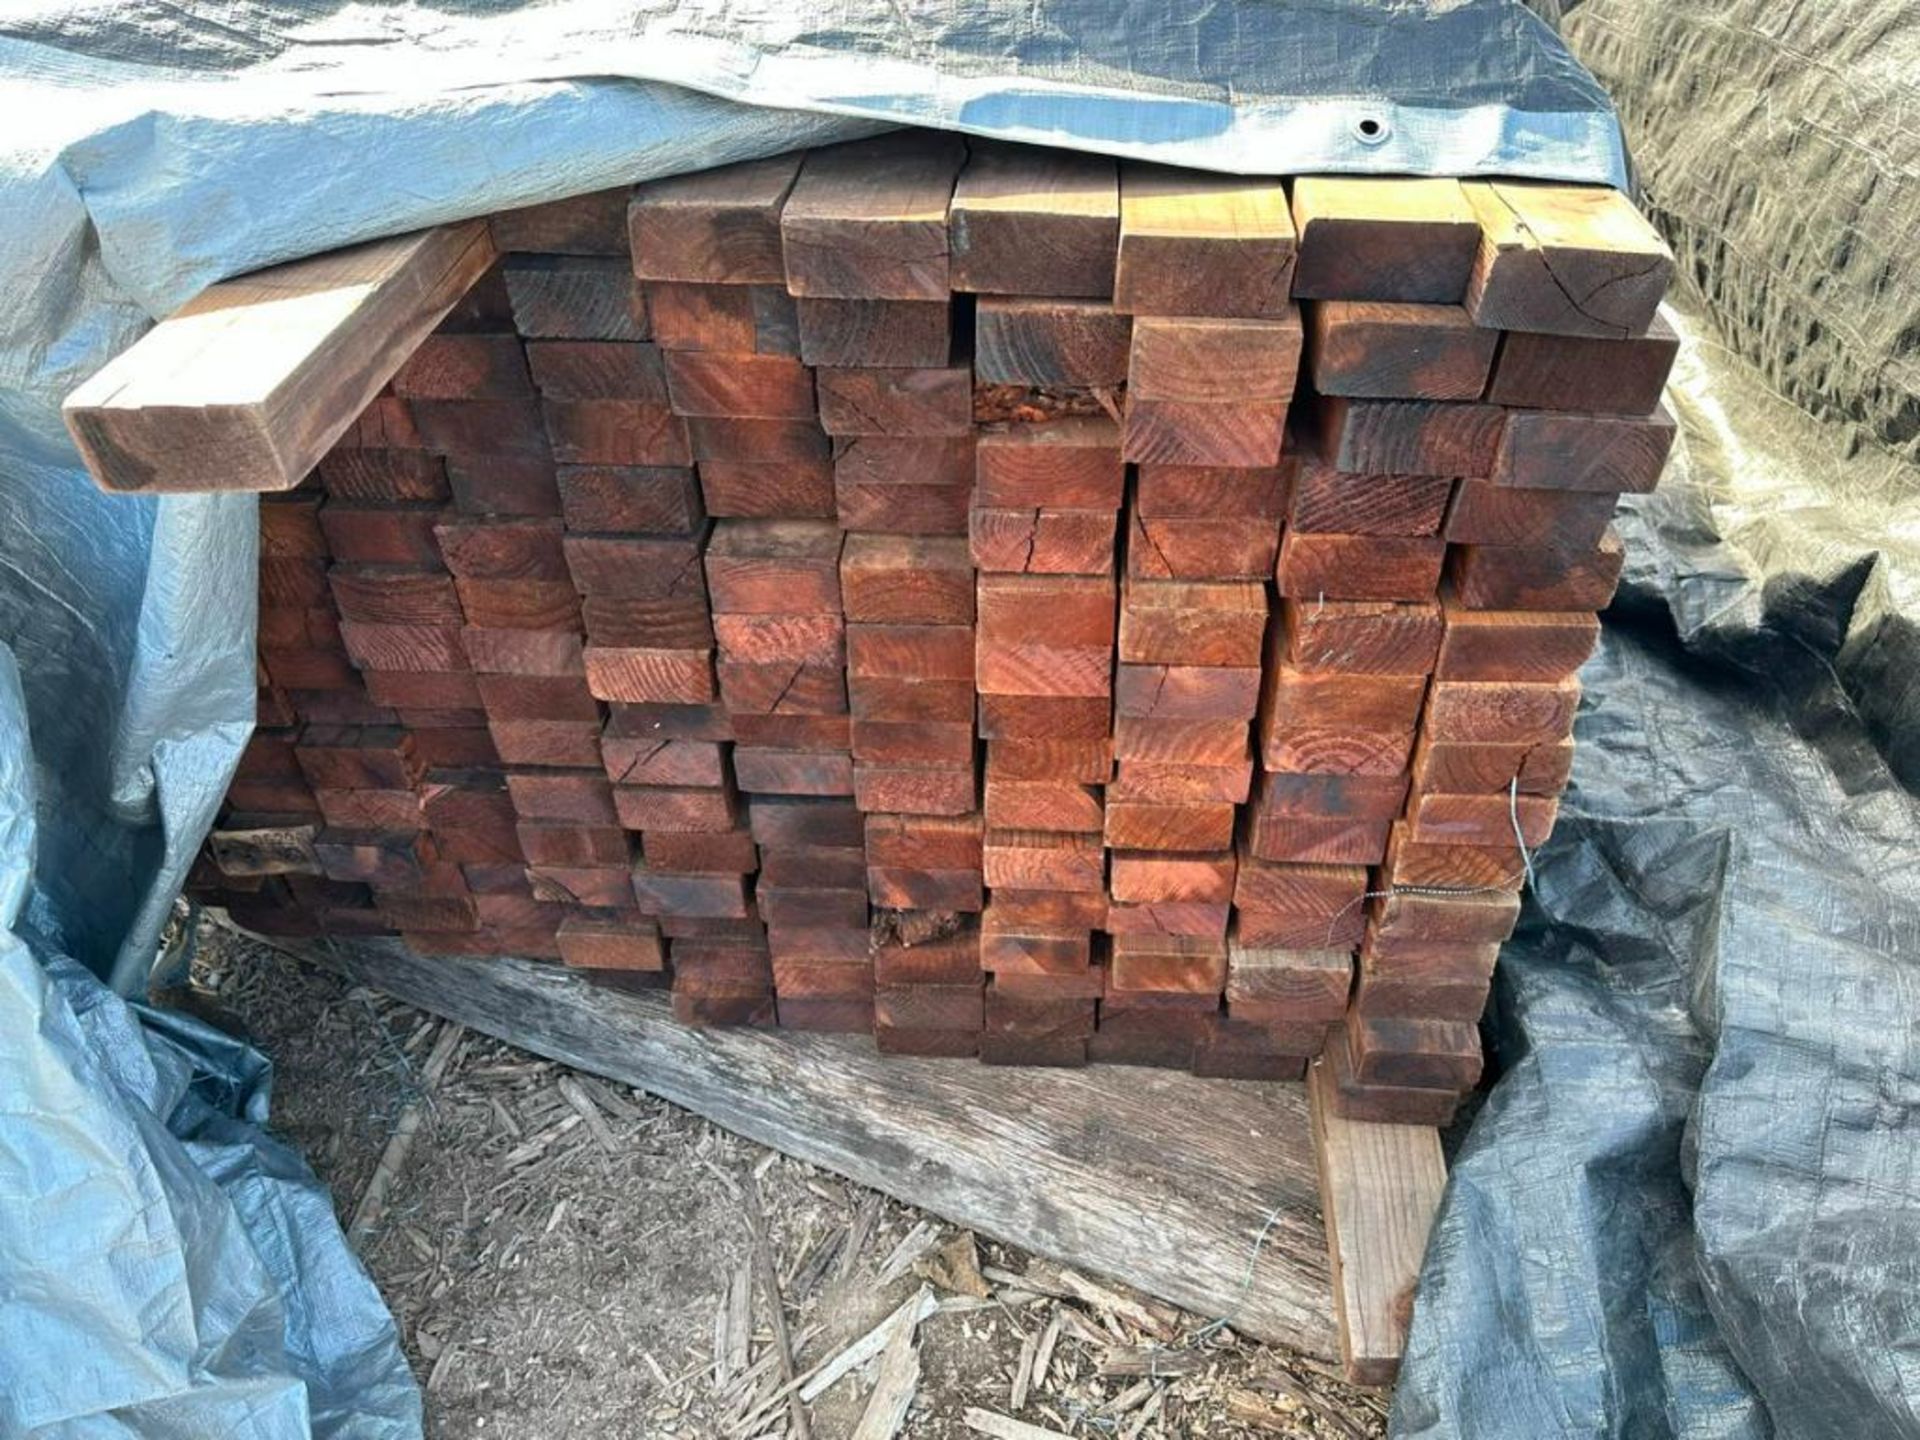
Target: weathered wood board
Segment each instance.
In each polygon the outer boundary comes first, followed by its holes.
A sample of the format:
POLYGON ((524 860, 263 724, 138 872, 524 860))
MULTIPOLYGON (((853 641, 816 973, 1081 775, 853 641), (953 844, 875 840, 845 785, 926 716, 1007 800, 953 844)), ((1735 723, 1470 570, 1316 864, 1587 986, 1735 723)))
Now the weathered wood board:
POLYGON ((689 1029, 673 1021, 665 998, 597 988, 558 967, 508 959, 450 961, 421 957, 392 940, 270 941, 266 943, 526 1049, 641 1088, 745 1136, 1038 1254, 1124 1282, 1258 1338, 1331 1359, 1337 1347, 1305 1090, 1295 1083, 1214 1083, 1170 1070, 1132 1069, 1119 1084, 1109 1067, 1054 1071, 880 1056, 865 1039, 752 1029, 689 1029))
POLYGON ((1446 1177, 1438 1131, 1429 1127, 1348 1121, 1336 1113, 1328 1096, 1333 1082, 1324 1062, 1315 1062, 1308 1071, 1314 1141, 1320 1160, 1322 1198, 1343 1364, 1349 1379, 1359 1384, 1388 1385, 1396 1378, 1411 1316, 1412 1298, 1446 1177))

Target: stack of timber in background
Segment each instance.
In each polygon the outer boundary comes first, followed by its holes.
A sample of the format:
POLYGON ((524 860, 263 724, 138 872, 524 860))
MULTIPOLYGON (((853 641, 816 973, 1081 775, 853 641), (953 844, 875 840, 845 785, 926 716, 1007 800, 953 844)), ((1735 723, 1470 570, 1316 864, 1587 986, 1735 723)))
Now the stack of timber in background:
POLYGON ((1678 342, 1656 314, 1672 260, 1625 198, 1607 189, 1497 181, 1229 178, 911 131, 493 217, 500 262, 426 340, 303 487, 262 503, 261 720, 195 884, 260 931, 401 934, 423 951, 560 958, 611 984, 670 985, 682 1019, 873 1033, 884 1050, 1019 1063, 1150 1062, 1224 1076, 1290 1078, 1323 1054, 1345 1114, 1439 1123, 1480 1073, 1477 1023, 1534 847, 1548 836, 1569 771, 1578 680, 1621 568, 1614 501, 1656 484, 1674 429, 1659 400, 1678 342))

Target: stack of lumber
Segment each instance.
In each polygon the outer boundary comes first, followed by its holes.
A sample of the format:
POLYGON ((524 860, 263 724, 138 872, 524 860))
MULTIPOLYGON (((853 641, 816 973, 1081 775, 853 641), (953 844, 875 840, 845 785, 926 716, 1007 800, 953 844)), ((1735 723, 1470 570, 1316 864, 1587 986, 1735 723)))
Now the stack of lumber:
MULTIPOLYGON (((550 957, 614 984, 668 986, 681 1019, 873 1033, 883 1051, 1062 1066, 1102 1060, 1286 1079, 1323 1054, 1342 1114, 1439 1124, 1481 1070, 1476 1023, 1528 869, 1568 780, 1578 680, 1622 567, 1614 501, 1656 484, 1675 428, 1659 400, 1677 340, 1656 314, 1672 259, 1626 198, 1608 189, 1497 181, 1223 177, 908 132, 493 216, 498 257, 296 487, 262 501, 261 719, 196 882, 245 924, 277 934, 396 932, 424 953, 550 957)), ((102 456, 116 416, 78 404, 74 428, 102 456)))

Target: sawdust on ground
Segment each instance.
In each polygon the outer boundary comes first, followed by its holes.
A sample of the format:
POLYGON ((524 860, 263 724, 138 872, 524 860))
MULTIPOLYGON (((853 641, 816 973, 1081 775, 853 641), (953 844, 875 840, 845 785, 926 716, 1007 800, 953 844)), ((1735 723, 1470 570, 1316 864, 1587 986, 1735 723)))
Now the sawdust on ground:
POLYGON ((1384 1434, 1385 1396, 1348 1387, 1324 1366, 974 1236, 884 1196, 741 1139, 658 1099, 459 1028, 209 923, 202 926, 191 1001, 255 1041, 275 1062, 274 1123, 330 1185, 344 1224, 363 1211, 365 1261, 398 1320, 434 1437, 686 1437, 690 1440, 869 1440, 894 1434, 916 1440, 1218 1437, 1366 1437, 1384 1434), (757 1255, 770 1264, 804 1400, 796 1417, 757 1255), (410 1106, 420 1121, 402 1162, 380 1178, 385 1200, 368 1215, 366 1197, 396 1128, 410 1106), (865 1336, 874 1355, 825 1387, 804 1377, 845 1367, 844 1351, 865 1336), (764 1212, 764 1244, 755 1249, 753 1201, 764 1212))

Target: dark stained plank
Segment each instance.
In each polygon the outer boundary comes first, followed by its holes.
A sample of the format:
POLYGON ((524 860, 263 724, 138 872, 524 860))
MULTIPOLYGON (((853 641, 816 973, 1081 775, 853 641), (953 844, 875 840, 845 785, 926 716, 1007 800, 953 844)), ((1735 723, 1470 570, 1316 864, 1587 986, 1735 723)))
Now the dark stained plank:
POLYGON ((956 186, 949 215, 953 289, 984 294, 1105 298, 1112 293, 1119 231, 1118 169, 1111 158, 1070 152, 972 141, 967 165, 956 186))
POLYGON ((785 283, 779 216, 804 156, 794 153, 648 182, 636 187, 627 206, 626 221, 634 274, 647 280, 740 285, 785 283))
POLYGON ((1115 308, 1138 315, 1273 317, 1288 310, 1295 249, 1294 227, 1284 190, 1277 180, 1219 176, 1130 162, 1121 170, 1120 239, 1115 281, 1115 308))
POLYGON ((1679 336, 1661 314, 1643 336, 1618 340, 1508 332, 1503 337, 1486 398, 1492 403, 1519 408, 1649 415, 1659 404, 1665 383, 1678 354, 1679 336))
POLYGON ((1480 237, 1480 227, 1457 180, 1339 176, 1301 176, 1293 182, 1292 213, 1299 235, 1299 258, 1292 289, 1298 298, 1457 303, 1464 296, 1480 237))
POLYGON ((786 201, 780 222, 788 290, 796 297, 946 301, 949 293, 948 206, 966 149, 957 136, 937 132, 907 131, 810 151, 786 201))
POLYGON ((1039 387, 1116 387, 1128 381, 1128 349, 1132 319, 1101 301, 1015 298, 982 296, 975 311, 974 366, 977 379, 988 384, 1016 384, 1039 387))
POLYGON ((1367 398, 1395 398, 1441 400, 1478 400, 1485 389, 1499 339, 1498 333, 1477 326, 1459 306, 1355 301, 1328 301, 1306 307, 1308 368, 1315 390, 1322 394, 1367 398))
POLYGON ((1674 272, 1673 253, 1625 195, 1606 187, 1507 181, 1465 183, 1467 197, 1482 227, 1482 237, 1465 303, 1476 323, 1489 328, 1618 339, 1644 334, 1652 323, 1674 272))

